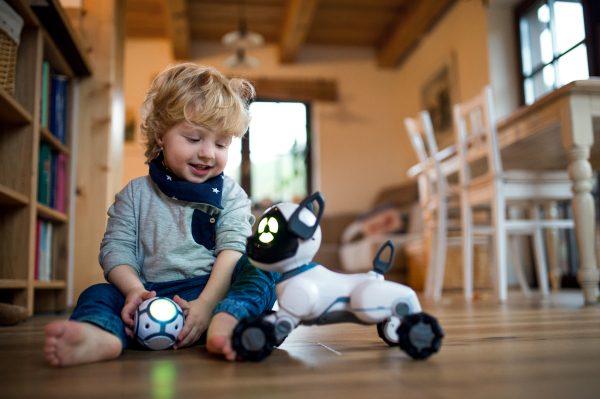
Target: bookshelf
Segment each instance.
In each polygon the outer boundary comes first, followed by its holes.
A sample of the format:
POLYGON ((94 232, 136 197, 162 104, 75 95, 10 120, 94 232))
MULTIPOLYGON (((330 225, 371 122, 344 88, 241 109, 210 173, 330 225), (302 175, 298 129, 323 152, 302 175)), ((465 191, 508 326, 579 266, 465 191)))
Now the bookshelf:
POLYGON ((10 303, 26 307, 30 315, 37 311, 65 310, 67 306, 69 237, 69 210, 72 202, 70 177, 72 148, 74 130, 70 123, 78 106, 72 102, 77 79, 91 75, 91 70, 82 46, 58 0, 48 0, 46 4, 35 6, 30 6, 28 0, 3 0, 24 20, 17 56, 14 97, 0 86, 0 302, 10 303), (62 140, 41 122, 44 62, 48 64, 53 73, 66 81, 64 95, 66 107, 61 120, 64 125, 62 140), (63 189, 60 195, 61 205, 40 203, 38 189, 40 148, 48 146, 52 155, 62 154, 64 178, 60 184, 63 189), (48 282, 35 279, 39 266, 38 219, 52 225, 49 256, 50 269, 48 282))

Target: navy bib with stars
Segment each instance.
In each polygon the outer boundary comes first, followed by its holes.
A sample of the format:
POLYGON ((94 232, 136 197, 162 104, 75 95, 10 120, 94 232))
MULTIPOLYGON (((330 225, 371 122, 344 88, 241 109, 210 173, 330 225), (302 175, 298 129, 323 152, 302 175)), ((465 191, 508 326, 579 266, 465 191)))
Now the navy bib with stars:
MULTIPOLYGON (((163 154, 161 153, 157 158, 150 162, 149 174, 152 180, 163 194, 175 200, 200 204, 206 204, 222 210, 222 194, 224 177, 223 173, 208 180, 203 183, 190 183, 179 178, 164 166, 163 161, 163 154)), ((215 245, 215 228, 219 219, 218 215, 204 212, 199 209, 194 209, 191 224, 191 233, 195 242, 210 250, 214 249, 215 245)))
POLYGON ((165 168, 163 164, 163 154, 161 153, 158 157, 151 161, 149 171, 150 177, 160 190, 167 196, 176 200, 206 204, 223 209, 221 204, 224 175, 223 173, 208 180, 201 184, 191 183, 178 178, 175 174, 165 168))

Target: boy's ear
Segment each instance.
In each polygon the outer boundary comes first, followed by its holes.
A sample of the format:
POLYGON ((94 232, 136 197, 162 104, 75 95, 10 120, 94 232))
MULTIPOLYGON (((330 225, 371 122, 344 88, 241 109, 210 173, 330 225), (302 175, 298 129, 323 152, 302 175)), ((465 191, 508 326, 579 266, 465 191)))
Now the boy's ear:
POLYGON ((163 146, 163 132, 159 129, 159 125, 157 121, 154 121, 155 129, 155 139, 160 148, 161 147, 163 146))
POLYGON ((163 134, 165 134, 161 131, 156 131, 155 136, 156 143, 157 143, 159 147, 163 147, 163 134))

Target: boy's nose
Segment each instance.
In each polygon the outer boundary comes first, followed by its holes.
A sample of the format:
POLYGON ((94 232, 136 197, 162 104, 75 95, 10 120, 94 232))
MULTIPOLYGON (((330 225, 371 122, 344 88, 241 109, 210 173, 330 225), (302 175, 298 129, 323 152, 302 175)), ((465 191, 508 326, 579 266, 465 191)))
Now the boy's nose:
POLYGON ((214 156, 214 152, 212 146, 207 144, 205 144, 201 146, 200 147, 197 154, 199 158, 208 159, 212 159, 214 156))

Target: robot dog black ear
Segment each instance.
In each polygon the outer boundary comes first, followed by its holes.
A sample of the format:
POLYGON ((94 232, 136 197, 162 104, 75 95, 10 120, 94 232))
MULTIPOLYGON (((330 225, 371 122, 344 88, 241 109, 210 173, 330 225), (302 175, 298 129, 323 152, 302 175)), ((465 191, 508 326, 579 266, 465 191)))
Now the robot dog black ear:
POLYGON ((323 215, 325 203, 325 200, 323 196, 320 192, 315 192, 315 193, 304 199, 299 205, 292 215, 288 223, 288 229, 291 233, 304 240, 306 240, 313 236, 318 227, 323 215), (318 213, 316 221, 312 226, 308 226, 299 219, 300 212, 305 208, 312 212, 313 212, 313 202, 316 201, 318 205, 318 213))
POLYGON ((383 274, 389 270, 393 262, 395 250, 395 244, 389 239, 380 249, 375 257, 373 261, 373 267, 374 271, 380 274, 383 274), (386 262, 380 259, 383 252, 388 246, 390 250, 390 256, 388 261, 386 262))

